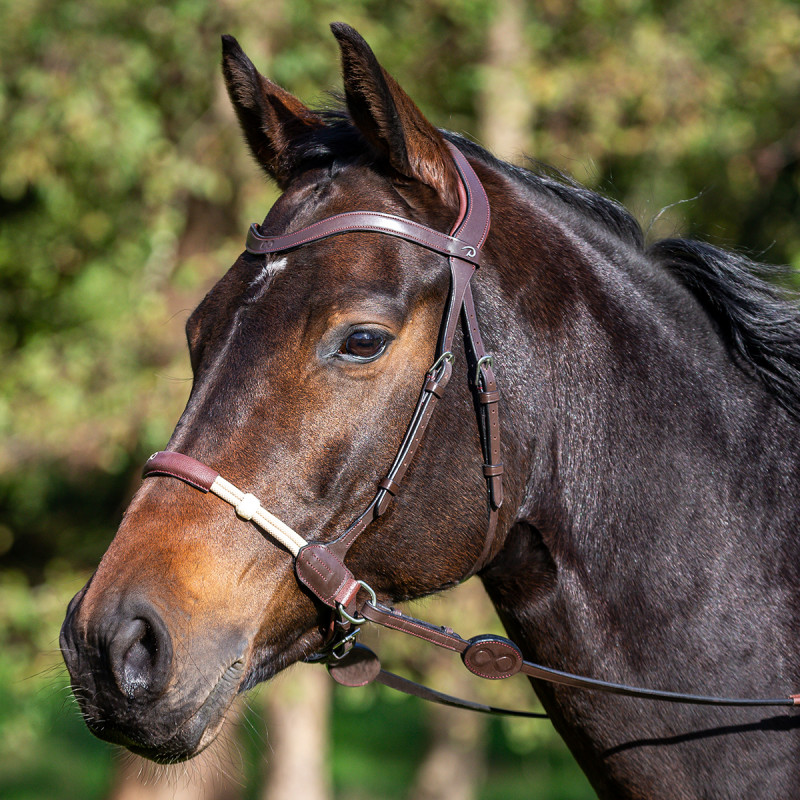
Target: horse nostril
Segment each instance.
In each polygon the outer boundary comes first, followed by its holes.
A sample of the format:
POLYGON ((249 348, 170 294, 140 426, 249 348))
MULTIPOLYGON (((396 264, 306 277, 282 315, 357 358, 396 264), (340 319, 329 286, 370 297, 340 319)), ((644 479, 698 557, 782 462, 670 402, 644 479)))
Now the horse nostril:
POLYGON ((120 687, 122 691, 130 697, 147 690, 157 654, 157 645, 149 625, 144 620, 136 619, 129 627, 134 640, 123 657, 122 664, 120 687))
POLYGON ((136 699, 145 694, 155 694, 163 689, 167 681, 171 659, 171 649, 167 632, 161 626, 139 616, 125 622, 118 627, 109 646, 109 654, 111 669, 120 691, 130 699, 136 699))

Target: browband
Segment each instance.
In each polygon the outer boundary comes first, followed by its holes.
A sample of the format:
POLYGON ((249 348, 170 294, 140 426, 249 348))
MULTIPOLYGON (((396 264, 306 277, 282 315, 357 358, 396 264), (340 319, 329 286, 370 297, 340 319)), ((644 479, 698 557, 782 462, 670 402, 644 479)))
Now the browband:
POLYGON ((472 245, 459 238, 444 234, 407 219, 380 212, 362 212, 358 211, 339 214, 310 225, 294 233, 271 237, 262 235, 254 222, 251 226, 246 239, 246 250, 253 254, 268 254, 290 250, 312 242, 339 234, 353 232, 375 232, 402 238, 444 255, 457 257, 480 266, 480 252, 472 245))
POLYGON ((408 219, 382 212, 364 211, 347 212, 331 216, 292 233, 275 236, 263 235, 255 223, 250 226, 246 242, 246 250, 253 254, 270 254, 295 249, 306 244, 340 234, 357 231, 379 233, 401 238, 446 256, 458 258, 480 267, 480 252, 490 228, 490 213, 488 199, 483 188, 463 154, 454 146, 448 143, 452 155, 462 181, 461 206, 458 220, 450 236, 408 219))

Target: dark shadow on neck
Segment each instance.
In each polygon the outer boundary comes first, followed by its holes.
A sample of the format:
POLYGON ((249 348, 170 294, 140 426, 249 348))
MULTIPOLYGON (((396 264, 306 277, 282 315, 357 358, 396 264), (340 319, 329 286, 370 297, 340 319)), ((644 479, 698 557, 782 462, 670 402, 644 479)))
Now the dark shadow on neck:
POLYGON ((601 753, 601 758, 605 759, 626 751, 644 747, 676 745, 715 737, 760 731, 785 732, 800 728, 800 715, 795 716, 778 716, 764 719, 754 723, 723 726, 705 729, 667 737, 657 737, 633 740, 608 749, 601 753))

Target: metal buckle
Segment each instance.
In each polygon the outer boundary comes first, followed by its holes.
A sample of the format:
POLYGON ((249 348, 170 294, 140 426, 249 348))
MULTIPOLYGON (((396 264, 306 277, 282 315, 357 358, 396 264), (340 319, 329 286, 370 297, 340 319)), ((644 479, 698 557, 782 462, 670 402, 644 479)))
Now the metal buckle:
POLYGON ((475 386, 480 386, 481 369, 483 364, 486 364, 491 367, 494 365, 494 361, 493 354, 486 354, 479 359, 476 366, 474 381, 475 386))
POLYGON ((356 627, 350 632, 343 639, 332 646, 325 660, 328 661, 340 661, 349 653, 353 646, 356 638, 360 632, 360 627, 356 627))
MULTIPOLYGON (((364 624, 368 620, 364 617, 358 618, 350 615, 344 608, 341 603, 337 603, 337 610, 342 621, 346 621, 358 627, 364 624)), ((359 580, 357 582, 364 590, 368 592, 370 596, 370 600, 373 605, 377 603, 377 596, 373 589, 363 581, 359 580)))
POLYGON ((306 656, 302 659, 304 663, 329 663, 332 661, 339 661, 345 657, 352 648, 356 638, 360 632, 360 628, 356 627, 338 641, 335 639, 327 644, 322 650, 306 656))
POLYGON ((437 370, 446 362, 453 363, 454 359, 454 354, 450 351, 444 351, 436 360, 427 372, 427 375, 434 379, 437 370))

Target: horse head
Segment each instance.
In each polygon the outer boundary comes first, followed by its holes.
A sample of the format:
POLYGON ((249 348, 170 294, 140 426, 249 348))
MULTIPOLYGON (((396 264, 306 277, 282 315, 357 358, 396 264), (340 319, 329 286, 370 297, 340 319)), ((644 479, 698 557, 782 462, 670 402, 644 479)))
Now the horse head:
MULTIPOLYGON (((334 542, 371 501, 400 449, 437 351, 443 317, 452 288, 447 255, 408 239, 368 230, 352 230, 270 254, 245 252, 191 314, 186 327, 194 380, 189 401, 166 448, 206 465, 259 500, 262 507, 310 542, 334 542)), ((144 480, 93 577, 71 602, 62 631, 62 647, 83 716, 94 733, 158 761, 193 757, 214 738, 235 695, 324 647, 330 629, 331 611, 296 578, 292 554, 216 497, 162 471, 157 479, 144 480)), ((397 217, 447 236, 464 212, 464 184, 446 141, 379 64, 362 37, 345 25, 334 25, 341 50, 347 114, 318 114, 259 73, 231 36, 223 39, 223 69, 229 94, 253 156, 284 192, 254 234, 255 238, 284 237, 335 216, 363 210, 397 217)), ((405 478, 402 497, 374 518, 346 555, 348 569, 383 598, 393 601, 425 595, 458 583, 486 559, 487 479, 480 467, 485 460, 469 391, 447 393, 405 478)), ((464 356, 454 359, 454 381, 468 382, 464 356)), ((476 246, 466 243, 463 256, 476 257, 476 246)), ((484 270, 491 272, 491 257, 484 254, 484 270)))

